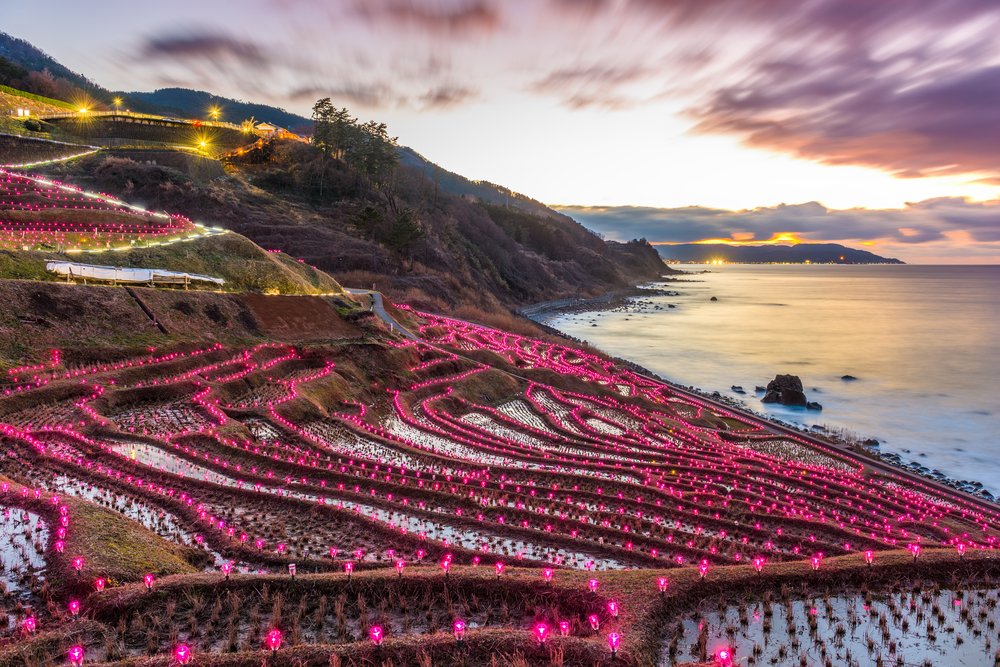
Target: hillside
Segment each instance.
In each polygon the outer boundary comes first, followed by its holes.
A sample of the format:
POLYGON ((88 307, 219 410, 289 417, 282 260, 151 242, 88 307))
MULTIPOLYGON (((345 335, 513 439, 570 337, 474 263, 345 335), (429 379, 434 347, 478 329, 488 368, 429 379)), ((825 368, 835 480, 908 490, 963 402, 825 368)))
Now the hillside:
POLYGON ((422 175, 434 182, 436 187, 451 193, 508 207, 515 207, 537 215, 554 218, 558 218, 578 224, 570 217, 552 210, 540 202, 522 194, 514 192, 508 188, 485 181, 473 181, 456 173, 447 170, 428 160, 411 148, 402 147, 400 153, 402 163, 419 169, 422 175))
POLYGON ((332 275, 345 286, 368 287, 372 285, 398 299, 414 300, 440 308, 471 306, 498 313, 526 303, 570 296, 591 296, 638 281, 652 280, 669 271, 650 246, 635 247, 627 257, 567 217, 542 217, 523 211, 474 202, 448 192, 434 193, 434 183, 412 166, 400 165, 394 177, 393 199, 359 185, 358 176, 339 160, 322 160, 308 145, 292 142, 276 145, 273 158, 259 166, 228 167, 225 180, 199 181, 170 167, 143 161, 141 150, 131 159, 101 153, 46 169, 58 178, 117 196, 155 210, 168 210, 204 224, 221 226, 244 235, 262 247, 283 252, 332 275), (363 230, 358 215, 370 205, 377 213, 379 223, 363 230), (397 236, 399 222, 405 218, 413 222, 414 237, 404 243, 397 236))
POLYGON ((40 49, 26 41, 0 31, 0 84, 9 86, 18 90, 72 104, 75 109, 84 106, 93 109, 110 108, 116 98, 121 100, 120 108, 129 109, 134 112, 167 115, 183 115, 179 109, 108 90, 59 62, 40 49))
MULTIPOLYGON (((670 271, 649 244, 610 245, 572 219, 499 185, 473 181, 435 166, 411 150, 386 143, 390 153, 399 150, 399 161, 374 175, 365 171, 364 161, 335 158, 295 141, 271 141, 223 156, 223 164, 174 159, 160 150, 135 150, 145 141, 197 146, 189 130, 173 128, 170 123, 134 124, 88 121, 74 119, 44 124, 42 129, 115 141, 114 134, 131 150, 108 150, 44 168, 44 173, 86 189, 109 193, 132 205, 187 217, 193 222, 235 231, 263 248, 281 252, 329 274, 346 286, 367 287, 373 284, 391 296, 441 310, 472 307, 497 315, 531 302, 578 296, 588 297, 656 278, 670 271)), ((291 129, 309 120, 279 109, 221 98, 205 92, 171 88, 126 98, 176 109, 191 116, 204 117, 210 108, 220 109, 220 120, 233 121, 252 116, 291 129)), ((50 58, 27 43, 7 37, 9 52, 33 67, 51 62, 50 58)), ((9 147, 21 162, 25 153, 42 149, 22 144, 9 147)), ((65 80, 79 86, 94 85, 80 76, 65 80)))
POLYGON ((662 244, 655 247, 664 261, 699 263, 718 261, 729 263, 823 263, 850 264, 900 264, 905 263, 897 259, 881 257, 870 252, 832 243, 804 243, 793 245, 738 245, 716 244, 662 244))

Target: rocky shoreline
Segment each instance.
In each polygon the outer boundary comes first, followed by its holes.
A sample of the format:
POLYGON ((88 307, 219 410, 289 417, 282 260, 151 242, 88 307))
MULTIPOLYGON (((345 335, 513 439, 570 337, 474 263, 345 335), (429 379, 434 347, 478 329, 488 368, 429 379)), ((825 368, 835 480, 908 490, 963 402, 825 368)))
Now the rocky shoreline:
MULTIPOLYGON (((843 438, 818 425, 811 427, 785 421, 751 408, 745 401, 728 397, 717 391, 707 392, 693 386, 681 385, 662 377, 642 366, 623 358, 607 355, 618 364, 662 383, 722 404, 752 415, 758 419, 813 437, 818 437, 838 446, 862 449, 865 455, 902 470, 918 475, 992 503, 1000 505, 1000 501, 978 481, 952 479, 935 469, 929 469, 916 461, 904 462, 902 456, 894 452, 881 452, 879 439, 843 438)), ((628 304, 636 304, 635 297, 671 296, 677 294, 669 289, 636 287, 631 289, 612 292, 596 299, 576 299, 536 304, 518 309, 516 313, 532 322, 547 333, 580 344, 589 344, 588 342, 568 335, 548 324, 560 315, 611 311, 628 308, 628 304)), ((675 279, 664 279, 660 282, 689 282, 675 279)), ((857 379, 846 375, 845 380, 857 379)), ((815 409, 823 409, 817 404, 815 409)))
MULTIPOLYGON (((587 312, 603 312, 620 310, 624 312, 632 304, 640 304, 633 300, 638 297, 678 296, 677 292, 668 289, 636 286, 631 288, 609 292, 600 297, 589 299, 578 298, 538 303, 516 309, 516 314, 546 328, 549 332, 571 340, 577 340, 550 327, 549 323, 557 317, 568 314, 577 314, 587 312)), ((664 278, 657 282, 689 282, 671 278, 664 278)))

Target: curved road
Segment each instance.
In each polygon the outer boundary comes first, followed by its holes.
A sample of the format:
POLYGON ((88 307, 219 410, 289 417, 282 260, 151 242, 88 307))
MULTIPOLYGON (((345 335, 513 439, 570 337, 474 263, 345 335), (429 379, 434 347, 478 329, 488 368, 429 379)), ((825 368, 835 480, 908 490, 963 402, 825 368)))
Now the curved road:
POLYGON ((386 312, 384 305, 383 296, 380 292, 371 290, 344 288, 345 291, 352 294, 367 294, 373 298, 373 311, 377 316, 396 330, 412 340, 421 340, 420 338, 408 330, 386 312))

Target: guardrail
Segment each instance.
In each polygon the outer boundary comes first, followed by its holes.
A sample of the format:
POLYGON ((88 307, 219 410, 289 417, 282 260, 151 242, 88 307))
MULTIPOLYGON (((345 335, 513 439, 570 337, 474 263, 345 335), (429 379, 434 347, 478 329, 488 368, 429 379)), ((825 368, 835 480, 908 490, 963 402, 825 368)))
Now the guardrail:
POLYGON ((151 120, 203 127, 215 127, 242 131, 243 127, 232 123, 216 121, 207 121, 175 118, 124 111, 101 111, 71 112, 54 112, 37 114, 37 118, 44 120, 67 118, 78 118, 82 119, 100 117, 100 118, 115 117, 130 118, 144 120, 151 120))

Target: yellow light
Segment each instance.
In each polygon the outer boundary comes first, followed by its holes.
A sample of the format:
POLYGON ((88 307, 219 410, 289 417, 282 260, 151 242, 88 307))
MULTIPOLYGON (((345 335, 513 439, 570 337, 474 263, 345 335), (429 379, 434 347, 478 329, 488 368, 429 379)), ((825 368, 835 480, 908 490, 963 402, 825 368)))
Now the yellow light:
POLYGON ((87 111, 87 109, 86 108, 82 108, 78 111, 80 111, 80 113, 86 113, 87 111))
POLYGON ((203 147, 206 145, 206 142, 202 141, 200 145, 203 147))

